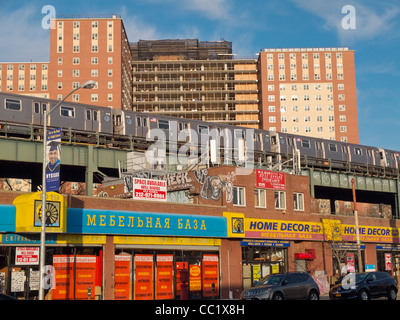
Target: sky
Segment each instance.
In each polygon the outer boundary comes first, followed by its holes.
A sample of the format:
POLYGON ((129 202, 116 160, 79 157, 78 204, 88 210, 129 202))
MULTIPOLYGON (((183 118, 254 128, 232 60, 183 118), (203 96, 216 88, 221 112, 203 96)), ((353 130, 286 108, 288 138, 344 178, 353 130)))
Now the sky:
POLYGON ((153 0, 116 0, 58 1, 42 0, 18 1, 0 0, 0 62, 38 62, 49 61, 49 30, 43 28, 42 23, 48 13, 44 6, 49 5, 53 6, 57 15, 94 16, 101 14, 121 14, 130 41, 157 39, 191 39, 196 38, 202 41, 228 40, 232 41, 233 51, 239 58, 256 58, 256 54, 265 48, 336 47, 348 47, 355 52, 357 99, 360 144, 392 149, 400 152, 400 2, 396 0, 333 0, 153 0))

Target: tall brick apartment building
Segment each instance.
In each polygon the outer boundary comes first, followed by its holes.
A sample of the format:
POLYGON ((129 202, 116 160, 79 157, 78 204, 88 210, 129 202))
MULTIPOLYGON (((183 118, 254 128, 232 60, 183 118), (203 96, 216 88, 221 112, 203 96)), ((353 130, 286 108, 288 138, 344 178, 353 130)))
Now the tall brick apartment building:
POLYGON ((298 49, 266 49, 261 52, 259 58, 259 68, 260 106, 262 128, 266 130, 273 130, 301 135, 318 137, 352 143, 359 143, 355 73, 354 56, 354 51, 347 48, 300 48, 298 49))

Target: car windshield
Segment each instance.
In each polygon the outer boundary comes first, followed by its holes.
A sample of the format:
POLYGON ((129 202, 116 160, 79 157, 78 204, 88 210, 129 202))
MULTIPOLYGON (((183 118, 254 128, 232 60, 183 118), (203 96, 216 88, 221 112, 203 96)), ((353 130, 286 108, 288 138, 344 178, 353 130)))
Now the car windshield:
POLYGON ((270 285, 274 285, 279 284, 284 276, 285 275, 268 275, 260 280, 256 285, 257 286, 270 285))
POLYGON ((356 274, 356 283, 359 282, 363 281, 367 276, 367 274, 365 273, 360 273, 356 274))

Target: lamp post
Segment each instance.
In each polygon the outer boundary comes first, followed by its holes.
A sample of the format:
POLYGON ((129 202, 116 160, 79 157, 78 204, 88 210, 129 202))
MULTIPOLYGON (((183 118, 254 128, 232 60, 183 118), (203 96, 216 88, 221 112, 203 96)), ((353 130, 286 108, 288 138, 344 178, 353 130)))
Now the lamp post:
POLYGON ((43 152, 42 175, 42 205, 41 224, 40 247, 40 272, 39 295, 39 300, 44 300, 44 271, 46 251, 46 246, 45 242, 46 236, 45 232, 46 222, 46 157, 47 135, 47 124, 49 115, 57 108, 71 95, 75 92, 80 89, 93 89, 97 83, 92 80, 89 80, 77 88, 72 91, 63 99, 59 102, 47 113, 47 110, 43 110, 43 119, 44 123, 43 128, 43 152))
POLYGON ((363 267, 362 263, 361 250, 360 238, 359 231, 358 218, 358 214, 356 206, 356 197, 355 184, 355 180, 353 177, 351 180, 352 185, 353 201, 353 206, 355 222, 356 234, 357 247, 358 255, 358 260, 359 272, 363 272, 363 267))

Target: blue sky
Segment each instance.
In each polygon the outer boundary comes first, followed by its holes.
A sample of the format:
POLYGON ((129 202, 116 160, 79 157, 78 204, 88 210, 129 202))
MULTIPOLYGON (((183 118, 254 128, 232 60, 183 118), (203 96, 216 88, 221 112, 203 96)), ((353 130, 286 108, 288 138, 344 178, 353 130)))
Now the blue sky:
POLYGON ((93 15, 114 13, 122 16, 131 43, 140 39, 158 39, 197 38, 203 41, 226 39, 233 42, 233 52, 242 57, 254 57, 262 48, 303 47, 333 47, 346 46, 355 51, 356 76, 357 88, 360 143, 368 145, 400 150, 400 2, 396 0, 375 1, 371 0, 250 0, 148 0, 78 1, 74 0, 64 1, 35 0, 27 1, 10 1, 0 0, 0 62, 39 61, 49 61, 49 31, 41 28, 42 20, 46 15, 41 12, 44 5, 53 5, 57 15, 93 15), (355 29, 343 29, 342 20, 347 17, 347 12, 342 13, 342 8, 350 4, 355 10, 355 29))

